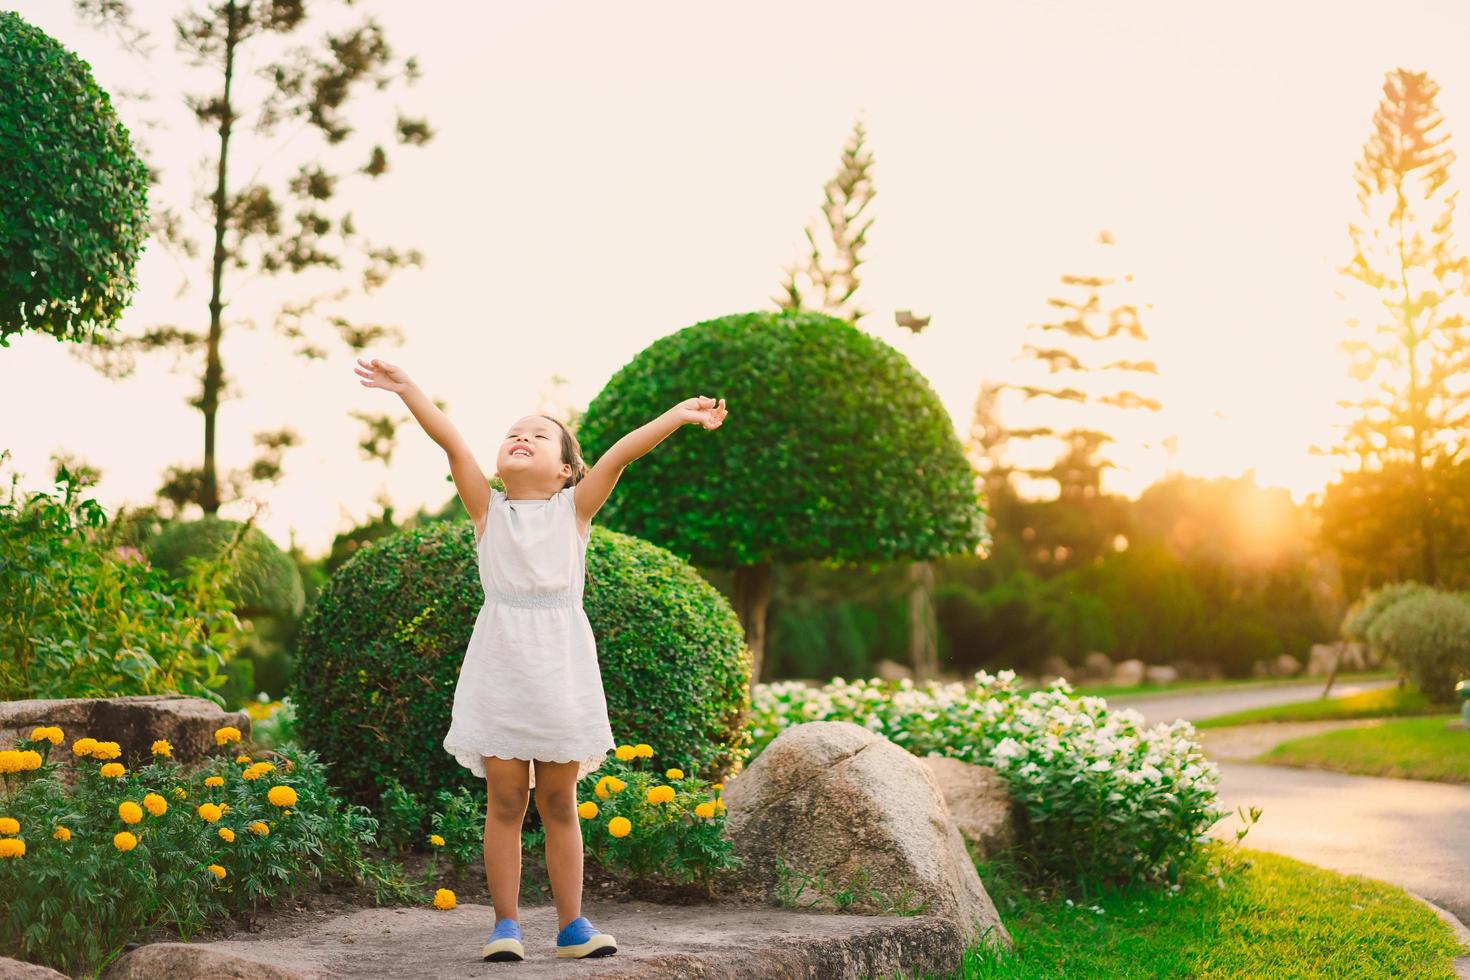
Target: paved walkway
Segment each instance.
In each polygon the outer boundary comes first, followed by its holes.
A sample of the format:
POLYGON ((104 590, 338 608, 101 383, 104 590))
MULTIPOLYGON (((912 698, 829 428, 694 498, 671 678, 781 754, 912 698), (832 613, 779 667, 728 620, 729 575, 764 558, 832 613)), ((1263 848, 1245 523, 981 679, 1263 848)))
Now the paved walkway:
MULTIPOLYGON (((1315 680, 1310 683, 1249 687, 1237 689, 1226 688, 1189 693, 1140 695, 1107 698, 1109 706, 1132 708, 1140 712, 1149 724, 1171 722, 1180 718, 1196 721, 1215 716, 1253 708, 1293 703, 1315 699, 1321 694, 1324 680, 1315 680)), ((1349 683, 1339 682, 1333 685, 1331 696, 1338 697, 1395 686, 1393 678, 1349 683)))
POLYGON ((1215 832, 1229 840, 1240 826, 1236 805, 1263 807, 1262 818, 1245 839, 1245 846, 1276 852, 1341 872, 1360 874, 1400 885, 1448 909, 1464 921, 1470 922, 1470 787, 1410 780, 1348 775, 1305 769, 1221 762, 1221 803, 1232 813, 1215 826, 1215 832))

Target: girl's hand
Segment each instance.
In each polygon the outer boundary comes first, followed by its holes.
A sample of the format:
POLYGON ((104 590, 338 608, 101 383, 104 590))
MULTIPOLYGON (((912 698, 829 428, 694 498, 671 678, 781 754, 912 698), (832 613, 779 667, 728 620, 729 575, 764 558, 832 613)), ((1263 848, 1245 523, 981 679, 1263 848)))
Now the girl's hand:
POLYGON ((722 424, 727 413, 724 398, 717 400, 704 396, 696 396, 680 403, 674 408, 682 421, 688 423, 698 423, 707 429, 716 429, 722 424))
POLYGON ((368 361, 358 357, 356 371, 365 387, 376 387, 395 393, 402 393, 412 382, 405 370, 388 362, 375 358, 368 361))

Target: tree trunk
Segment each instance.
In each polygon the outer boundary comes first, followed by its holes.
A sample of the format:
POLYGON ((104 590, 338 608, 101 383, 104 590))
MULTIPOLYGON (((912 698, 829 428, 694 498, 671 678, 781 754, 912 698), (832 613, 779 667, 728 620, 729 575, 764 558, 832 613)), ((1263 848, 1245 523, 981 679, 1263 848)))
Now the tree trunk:
POLYGON ((200 504, 206 514, 216 514, 220 505, 215 462, 215 424, 222 378, 222 367, 219 354, 222 335, 222 279, 226 258, 225 236, 229 223, 227 184, 228 151, 234 118, 231 100, 235 50, 238 42, 239 17, 235 3, 231 0, 226 7, 227 27, 223 53, 223 91, 219 108, 219 152, 216 187, 213 197, 214 240, 213 244, 209 333, 206 365, 199 405, 205 420, 205 438, 200 504))
POLYGON ((764 658, 766 619, 772 588, 773 566, 767 562, 758 564, 737 566, 734 572, 735 609, 745 631, 747 644, 751 654, 751 690, 759 680, 764 658))
POLYGON ((911 562, 909 573, 910 586, 909 597, 909 657, 916 681, 934 678, 938 671, 937 640, 937 625, 934 604, 934 564, 928 561, 911 562))

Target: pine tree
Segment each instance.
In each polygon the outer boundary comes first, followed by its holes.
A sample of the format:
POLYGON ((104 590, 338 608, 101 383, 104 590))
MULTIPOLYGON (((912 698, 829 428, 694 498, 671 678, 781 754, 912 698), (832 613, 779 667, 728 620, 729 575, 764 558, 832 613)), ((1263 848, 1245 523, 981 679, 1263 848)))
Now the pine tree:
MULTIPOLYGON (((1424 73, 1398 69, 1387 75, 1372 131, 1353 173, 1363 220, 1348 227, 1354 253, 1340 272, 1360 285, 1382 310, 1371 322, 1348 320, 1353 336, 1341 345, 1352 358, 1351 375, 1369 389, 1362 397, 1339 403, 1355 415, 1332 453, 1357 460, 1356 495, 1372 490, 1374 510, 1413 514, 1408 526, 1418 566, 1414 577, 1430 584, 1441 580, 1440 538, 1444 535, 1449 481, 1464 458, 1470 414, 1470 341, 1463 313, 1470 264, 1457 248, 1452 232, 1457 193, 1448 189, 1449 168, 1455 157, 1435 101, 1440 87, 1424 73)), ((1463 550, 1465 529, 1461 524, 1453 546, 1463 550)), ((1331 540, 1334 528, 1323 528, 1331 540)))

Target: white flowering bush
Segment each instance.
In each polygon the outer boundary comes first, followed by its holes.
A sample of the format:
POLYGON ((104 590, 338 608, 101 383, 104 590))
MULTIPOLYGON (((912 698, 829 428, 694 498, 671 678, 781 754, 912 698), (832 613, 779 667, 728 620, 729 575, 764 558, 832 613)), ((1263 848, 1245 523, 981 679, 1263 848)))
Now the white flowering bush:
POLYGON ((1066 877, 1098 883, 1173 880, 1207 839, 1207 829, 1225 813, 1218 806, 1218 769, 1205 757, 1193 726, 1185 721, 1147 728, 1137 711, 1109 709, 1103 697, 1076 697, 1064 679, 1041 691, 1022 692, 1013 671, 977 672, 973 684, 928 682, 835 679, 818 689, 794 681, 756 685, 751 713, 752 757, 786 727, 813 720, 847 721, 862 725, 920 756, 933 752, 996 769, 1026 814, 1025 840, 1043 868, 1066 877))

